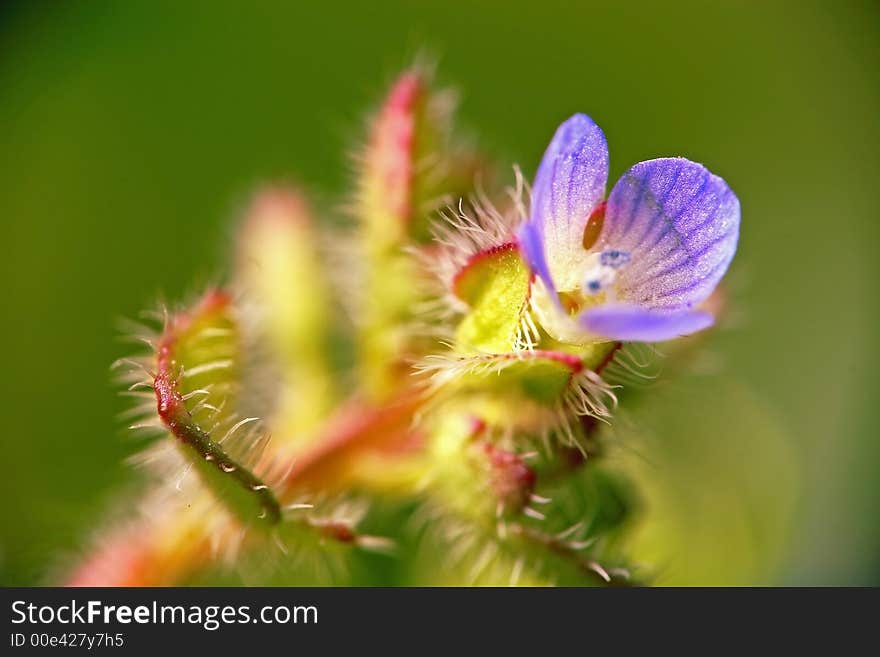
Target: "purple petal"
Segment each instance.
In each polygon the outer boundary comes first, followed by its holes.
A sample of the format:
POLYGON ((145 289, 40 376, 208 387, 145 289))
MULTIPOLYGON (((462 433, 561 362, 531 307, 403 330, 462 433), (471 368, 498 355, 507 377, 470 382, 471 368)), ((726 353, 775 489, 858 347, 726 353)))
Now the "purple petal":
POLYGON ((579 318, 581 325, 591 333, 616 340, 648 342, 662 341, 697 332, 711 326, 715 319, 707 312, 687 310, 676 312, 667 312, 647 309, 636 305, 621 304, 597 305, 585 311, 579 318))
POLYGON ((663 158, 638 163, 622 176, 609 195, 601 240, 601 247, 619 249, 631 253, 631 264, 622 270, 618 282, 618 295, 625 302, 668 310, 689 308, 708 297, 724 274, 735 252, 739 233, 740 207, 738 199, 725 182, 701 165, 682 158, 663 158))
POLYGON ((561 288, 571 283, 565 279, 575 270, 574 265, 585 257, 582 242, 585 225, 590 215, 603 200, 607 181, 608 155, 606 140, 600 128, 586 115, 576 114, 561 125, 556 132, 542 159, 533 185, 530 218, 520 236, 525 246, 524 253, 534 271, 553 289, 553 280, 561 288), (539 242, 544 256, 543 260, 537 256, 539 242))
POLYGON ((519 228, 518 237, 520 250, 532 271, 543 280, 553 299, 558 299, 555 287, 547 263, 544 250, 544 245, 538 225, 527 221, 519 228))

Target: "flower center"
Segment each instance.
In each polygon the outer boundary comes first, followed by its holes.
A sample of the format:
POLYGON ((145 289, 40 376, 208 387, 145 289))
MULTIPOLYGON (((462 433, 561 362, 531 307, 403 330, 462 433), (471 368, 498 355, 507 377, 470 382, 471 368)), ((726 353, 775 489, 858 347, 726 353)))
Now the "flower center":
POLYGON ((588 344, 602 340, 585 332, 583 328, 573 319, 587 308, 616 301, 616 285, 620 273, 631 261, 631 252, 610 248, 600 252, 586 253, 578 265, 571 273, 571 282, 579 281, 567 289, 558 290, 558 299, 562 308, 546 294, 544 286, 539 286, 533 301, 537 319, 550 336, 556 340, 570 344, 588 344))
POLYGON ((607 249, 599 253, 592 254, 587 258, 582 276, 582 283, 581 290, 585 297, 595 297, 603 293, 613 298, 613 285, 620 270, 630 262, 631 257, 629 252, 615 249, 607 249))

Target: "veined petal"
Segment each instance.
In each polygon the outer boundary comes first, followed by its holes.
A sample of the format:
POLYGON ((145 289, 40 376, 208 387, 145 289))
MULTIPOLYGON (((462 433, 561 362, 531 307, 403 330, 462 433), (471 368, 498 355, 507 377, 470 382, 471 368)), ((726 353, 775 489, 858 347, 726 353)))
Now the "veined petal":
POLYGON ((544 247, 544 243, 539 225, 532 222, 525 222, 518 231, 518 242, 523 258, 533 272, 544 281, 548 291, 555 300, 556 290, 547 262, 544 247))
POLYGON ((638 163, 622 176, 609 195, 600 246, 628 251, 631 263, 622 270, 618 280, 618 298, 625 302, 658 309, 679 310, 691 307, 709 296, 725 272, 736 250, 740 219, 740 203, 723 179, 712 174, 703 166, 683 158, 663 158, 638 163))
POLYGON ((542 159, 533 185, 530 218, 520 235, 526 257, 535 273, 543 278, 549 289, 569 290, 578 288, 577 265, 586 257, 582 242, 585 226, 591 214, 603 200, 608 176, 608 152, 606 140, 600 128, 586 115, 576 114, 561 125, 556 132, 542 159), (538 253, 539 242, 543 252, 543 262, 538 253))
POLYGON ((641 306, 626 304, 610 304, 591 307, 579 316, 579 322, 590 333, 612 339, 626 341, 654 342, 667 340, 697 332, 711 326, 715 320, 708 312, 687 310, 674 312, 647 309, 641 306))

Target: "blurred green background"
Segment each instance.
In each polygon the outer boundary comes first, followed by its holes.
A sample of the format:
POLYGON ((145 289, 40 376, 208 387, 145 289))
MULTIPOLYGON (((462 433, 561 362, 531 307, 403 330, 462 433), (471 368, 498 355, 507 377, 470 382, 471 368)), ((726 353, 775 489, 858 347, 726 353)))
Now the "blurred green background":
POLYGON ((152 303, 160 295, 177 300, 222 273, 235 210, 254 185, 265 178, 295 177, 326 200, 343 193, 350 178, 348 153, 357 143, 365 113, 388 82, 422 48, 438 56, 440 80, 454 83, 462 94, 461 122, 503 163, 518 161, 530 174, 557 124, 575 110, 590 113, 605 130, 611 148, 612 180, 637 160, 679 154, 705 163, 737 191, 743 206, 742 243, 730 274, 734 322, 711 339, 700 370, 681 376, 640 419, 655 456, 644 494, 659 511, 640 548, 646 560, 677 560, 666 581, 691 583, 880 584, 880 436, 878 416, 878 210, 875 199, 880 172, 880 11, 874 2, 458 2, 385 1, 374 3, 6 2, 0 10, 0 224, 2 228, 3 354, 0 502, 0 584, 40 584, 82 544, 131 473, 122 459, 136 449, 113 417, 122 408, 109 382, 108 364, 127 350, 116 338, 114 321, 152 303))

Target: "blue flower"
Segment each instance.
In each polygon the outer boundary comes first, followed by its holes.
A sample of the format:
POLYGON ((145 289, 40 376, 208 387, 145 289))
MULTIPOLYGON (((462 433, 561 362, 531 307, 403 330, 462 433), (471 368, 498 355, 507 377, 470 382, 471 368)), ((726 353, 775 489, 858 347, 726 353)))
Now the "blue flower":
POLYGON ((713 323, 712 316, 696 307, 710 295, 728 268, 736 250, 740 219, 740 203, 726 183, 701 165, 682 158, 662 158, 637 163, 623 175, 603 203, 608 175, 608 150, 603 132, 588 116, 578 113, 560 126, 543 157, 533 185, 529 217, 518 231, 518 241, 526 262, 544 286, 536 291, 535 307, 546 330, 557 339, 582 343, 606 339, 649 342, 661 341, 703 330, 713 323))

